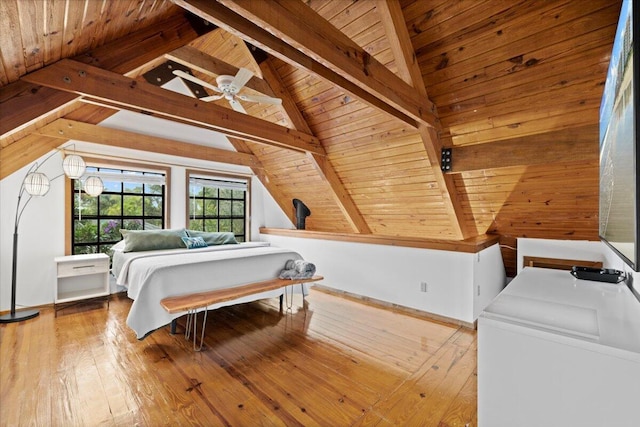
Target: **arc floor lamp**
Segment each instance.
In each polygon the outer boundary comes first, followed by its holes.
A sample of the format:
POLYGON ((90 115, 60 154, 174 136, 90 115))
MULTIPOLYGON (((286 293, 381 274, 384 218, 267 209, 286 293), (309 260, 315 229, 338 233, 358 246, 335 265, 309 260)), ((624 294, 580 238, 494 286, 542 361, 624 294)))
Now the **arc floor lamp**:
MULTIPOLYGON (((18 230, 23 211, 34 196, 43 196, 48 193, 50 186, 50 182, 62 176, 66 176, 72 179, 81 179, 85 172, 86 168, 85 161, 79 155, 73 154, 69 154, 64 157, 63 164, 63 174, 57 176, 50 180, 46 175, 38 171, 40 166, 37 162, 32 165, 23 179, 18 195, 14 225, 13 244, 12 272, 11 289, 11 308, 9 313, 0 316, 0 323, 8 323, 17 322, 30 319, 39 315, 39 310, 26 310, 16 311, 17 258, 18 238, 18 230), (29 197, 25 200, 23 198, 25 191, 29 197)), ((84 189, 87 194, 95 197, 101 194, 104 188, 102 181, 99 177, 91 176, 84 180, 84 189)), ((50 158, 57 153, 55 152, 43 160, 42 165, 50 158)))

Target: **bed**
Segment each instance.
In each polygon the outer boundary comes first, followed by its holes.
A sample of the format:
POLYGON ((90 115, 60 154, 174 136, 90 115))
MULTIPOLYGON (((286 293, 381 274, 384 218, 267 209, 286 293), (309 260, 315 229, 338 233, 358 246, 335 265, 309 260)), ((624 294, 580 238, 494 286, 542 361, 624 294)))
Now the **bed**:
MULTIPOLYGON (((127 324, 135 332, 138 339, 142 339, 155 330, 169 324, 184 313, 170 314, 161 307, 160 301, 166 297, 243 285, 248 283, 276 278, 288 260, 303 259, 298 253, 287 249, 273 247, 264 242, 247 242, 245 243, 217 245, 193 249, 166 249, 126 252, 117 247, 113 252, 112 274, 116 277, 116 283, 126 288, 128 297, 134 300, 127 319, 127 324)), ((206 309, 214 309, 225 306, 279 296, 283 294, 283 288, 253 295, 212 305, 206 309)))

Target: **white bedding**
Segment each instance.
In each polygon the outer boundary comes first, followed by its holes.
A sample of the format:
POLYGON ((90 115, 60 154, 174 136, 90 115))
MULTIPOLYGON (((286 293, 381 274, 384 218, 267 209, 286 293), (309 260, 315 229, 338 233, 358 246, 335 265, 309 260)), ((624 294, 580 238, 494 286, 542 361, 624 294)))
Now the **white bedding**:
MULTIPOLYGON (((288 259, 303 259, 299 254, 291 250, 267 246, 263 244, 240 244, 238 245, 225 245, 200 249, 184 250, 154 251, 118 254, 119 271, 117 277, 121 284, 127 286, 128 296, 134 300, 127 319, 127 325, 133 329, 139 340, 185 313, 168 314, 159 304, 164 297, 243 285, 248 283, 276 278, 288 259)), ((212 305, 207 309, 213 309, 225 306, 279 296, 283 293, 282 289, 252 295, 243 298, 212 305)))

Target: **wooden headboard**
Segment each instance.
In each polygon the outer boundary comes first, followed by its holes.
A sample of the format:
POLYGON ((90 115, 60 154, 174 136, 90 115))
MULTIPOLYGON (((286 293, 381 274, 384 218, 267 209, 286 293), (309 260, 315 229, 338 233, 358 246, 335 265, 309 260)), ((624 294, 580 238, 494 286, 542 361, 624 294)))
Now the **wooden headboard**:
POLYGON ((524 256, 523 259, 523 267, 537 267, 566 270, 570 270, 574 266, 580 266, 602 268, 604 264, 600 261, 572 260, 567 259, 547 258, 542 257, 524 256))

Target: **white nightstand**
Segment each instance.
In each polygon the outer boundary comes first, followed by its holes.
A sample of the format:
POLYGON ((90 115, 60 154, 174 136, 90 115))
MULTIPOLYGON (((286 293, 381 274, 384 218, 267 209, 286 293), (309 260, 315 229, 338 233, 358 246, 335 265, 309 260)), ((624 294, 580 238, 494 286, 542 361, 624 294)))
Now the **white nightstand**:
POLYGON ((56 257, 55 260, 57 268, 57 279, 54 300, 54 304, 66 303, 98 297, 109 296, 110 291, 109 286, 109 256, 100 252, 99 254, 86 254, 56 257))

